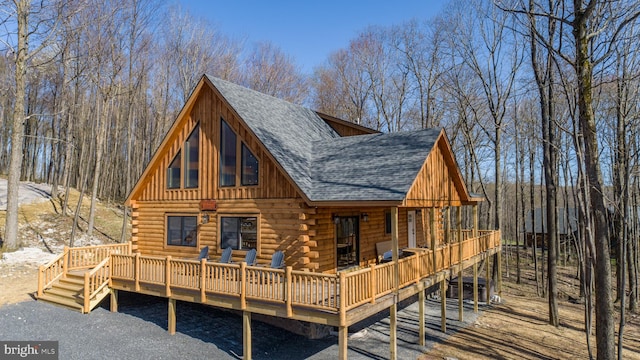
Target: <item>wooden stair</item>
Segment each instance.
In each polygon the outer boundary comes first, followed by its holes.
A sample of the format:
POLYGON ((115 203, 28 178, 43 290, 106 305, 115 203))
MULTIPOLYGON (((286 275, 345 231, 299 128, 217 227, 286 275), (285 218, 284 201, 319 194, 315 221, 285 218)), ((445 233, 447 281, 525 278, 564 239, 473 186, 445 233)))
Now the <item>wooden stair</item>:
MULTIPOLYGON (((89 312, 84 310, 84 272, 67 273, 67 277, 61 278, 54 283, 50 288, 44 289, 43 295, 38 298, 39 301, 43 301, 68 308, 77 311, 84 313, 89 312)), ((94 298, 90 300, 90 307, 89 311, 99 304, 110 292, 110 288, 106 287, 94 298)))

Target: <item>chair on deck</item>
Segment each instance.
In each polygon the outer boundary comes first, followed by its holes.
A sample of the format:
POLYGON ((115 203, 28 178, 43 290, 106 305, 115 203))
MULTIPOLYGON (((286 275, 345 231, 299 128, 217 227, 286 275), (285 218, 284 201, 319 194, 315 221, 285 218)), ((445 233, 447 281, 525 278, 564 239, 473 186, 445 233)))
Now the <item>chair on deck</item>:
POLYGON ((257 262, 257 253, 256 249, 250 249, 245 256, 244 262, 249 266, 255 266, 257 262))
POLYGON ((232 249, 231 247, 228 247, 224 249, 220 258, 218 261, 220 263, 231 263, 232 249))
POLYGON ((276 251, 272 256, 270 267, 274 269, 280 269, 284 268, 285 264, 284 259, 284 252, 282 251, 276 251))
POLYGON ((210 247, 206 246, 202 248, 198 257, 198 261, 202 260, 203 259, 208 259, 209 248, 210 247))

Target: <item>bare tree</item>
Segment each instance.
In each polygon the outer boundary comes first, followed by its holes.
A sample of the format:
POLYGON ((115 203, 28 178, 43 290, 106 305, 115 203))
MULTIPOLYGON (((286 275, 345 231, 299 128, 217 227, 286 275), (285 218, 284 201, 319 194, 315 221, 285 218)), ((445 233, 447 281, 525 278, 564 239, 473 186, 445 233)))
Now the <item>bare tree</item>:
POLYGON ((23 157, 24 130, 25 124, 29 117, 26 111, 25 99, 27 92, 26 86, 30 60, 48 45, 49 37, 54 31, 61 13, 61 5, 54 3, 49 4, 41 3, 33 7, 31 0, 18 0, 14 1, 3 1, 0 5, 7 17, 16 23, 16 32, 8 37, 12 40, 4 42, 14 58, 14 89, 15 100, 13 106, 11 140, 11 152, 9 166, 7 200, 7 212, 3 248, 14 248, 18 246, 18 189, 21 176, 21 168, 23 157), (39 45, 35 48, 30 48, 29 43, 31 39, 39 45))
POLYGON ((308 97, 306 90, 306 80, 292 58, 284 53, 281 49, 269 42, 256 43, 245 61, 242 82, 248 87, 266 94, 292 102, 300 104, 308 97))

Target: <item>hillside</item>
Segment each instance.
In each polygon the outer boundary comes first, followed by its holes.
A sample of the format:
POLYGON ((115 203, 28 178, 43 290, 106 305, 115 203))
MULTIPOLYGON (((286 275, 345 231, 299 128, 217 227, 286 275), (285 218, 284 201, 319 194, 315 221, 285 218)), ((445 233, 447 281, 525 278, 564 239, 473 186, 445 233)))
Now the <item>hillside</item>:
MULTIPOLYGON (((50 186, 42 184, 22 183, 20 188, 19 229, 19 249, 12 252, 0 253, 0 289, 0 305, 28 299, 30 293, 34 292, 37 286, 37 267, 51 260, 69 244, 74 214, 80 193, 74 189, 70 189, 67 216, 62 215, 64 196, 63 188, 60 198, 50 198, 50 186)), ((94 234, 90 239, 85 235, 90 203, 90 199, 85 196, 81 208, 79 226, 73 246, 81 246, 117 242, 120 237, 122 222, 122 209, 115 205, 97 202, 94 234)), ((0 179, 0 228, 3 234, 6 217, 6 180, 0 179)), ((128 229, 127 236, 131 235, 128 229)))

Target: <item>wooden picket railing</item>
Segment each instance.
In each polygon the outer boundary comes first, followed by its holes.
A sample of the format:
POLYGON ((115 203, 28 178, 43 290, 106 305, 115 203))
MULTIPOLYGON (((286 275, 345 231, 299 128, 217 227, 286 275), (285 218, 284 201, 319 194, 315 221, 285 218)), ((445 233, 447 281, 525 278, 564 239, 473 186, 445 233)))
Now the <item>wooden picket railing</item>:
POLYGON ((158 288, 161 296, 171 297, 174 291, 193 291, 200 294, 200 301, 206 302, 208 297, 216 294, 234 297, 239 300, 241 309, 246 308, 248 301, 258 300, 285 307, 289 317, 293 312, 293 307, 302 307, 339 314, 341 321, 345 319, 347 311, 367 303, 374 303, 382 297, 412 284, 419 283, 422 279, 450 268, 483 252, 500 246, 500 231, 481 231, 478 237, 461 236, 462 242, 448 244, 435 249, 412 249, 406 251, 414 253, 395 262, 390 262, 336 274, 313 273, 294 270, 290 267, 279 269, 241 264, 224 264, 214 262, 148 256, 131 253, 131 243, 66 249, 63 253, 46 265, 40 267, 38 281, 38 296, 42 296, 43 291, 70 270, 92 269, 84 273, 84 297, 83 312, 89 312, 106 293, 105 289, 123 281, 133 285, 133 291, 141 291, 142 286, 158 288))
POLYGON ((212 262, 147 256, 118 253, 111 254, 110 271, 110 281, 132 281, 137 292, 143 285, 158 285, 164 287, 164 296, 170 297, 173 290, 182 289, 199 291, 201 301, 205 302, 208 296, 217 294, 233 296, 240 299, 241 308, 245 308, 247 300, 253 299, 284 305, 288 314, 292 314, 292 307, 297 306, 339 313, 341 317, 349 310, 366 303, 374 303, 378 299, 396 290, 418 282, 426 277, 460 263, 460 246, 462 246, 462 261, 493 248, 500 246, 500 231, 485 231, 476 238, 471 237, 458 244, 450 244, 435 250, 435 264, 433 249, 416 249, 414 254, 398 260, 398 284, 395 284, 395 264, 391 262, 367 267, 353 271, 330 274, 313 273, 294 270, 290 267, 283 269, 274 269, 256 266, 248 266, 244 263, 236 264, 225 264, 212 262))
POLYGON ((84 273, 84 301, 83 305, 85 314, 91 311, 92 305, 91 300, 102 300, 100 299, 96 299, 97 295, 109 284, 109 269, 110 257, 105 257, 104 260, 90 271, 84 273))
POLYGON ((94 268, 106 259, 108 259, 110 254, 131 254, 131 242, 121 244, 115 244, 79 247, 70 248, 66 246, 62 253, 48 263, 39 267, 38 274, 38 287, 37 292, 39 298, 43 295, 43 291, 59 279, 66 276, 69 271, 94 268))

